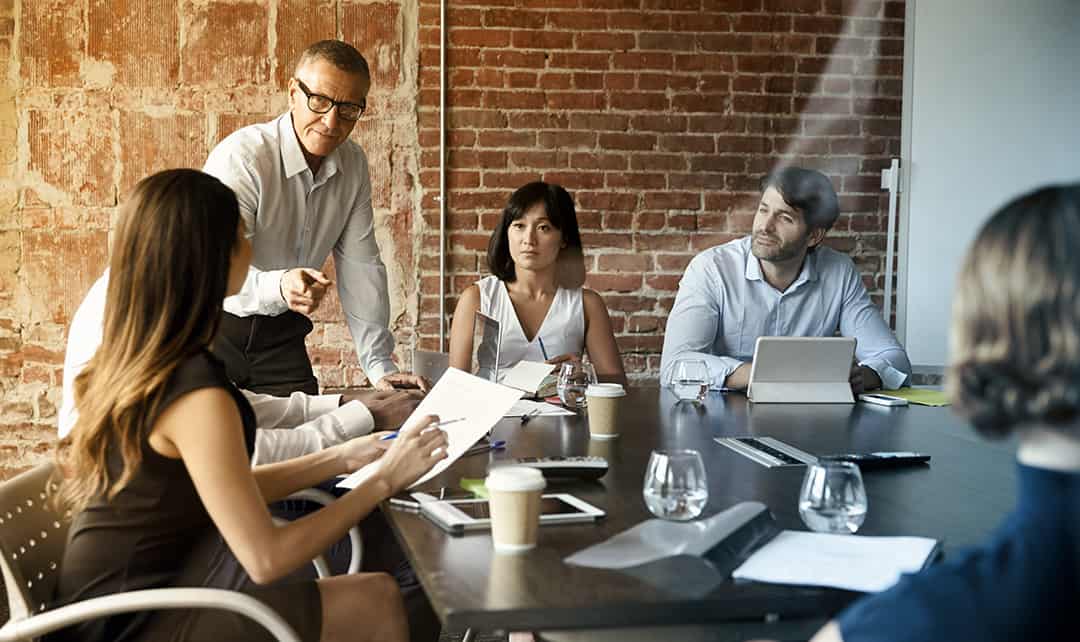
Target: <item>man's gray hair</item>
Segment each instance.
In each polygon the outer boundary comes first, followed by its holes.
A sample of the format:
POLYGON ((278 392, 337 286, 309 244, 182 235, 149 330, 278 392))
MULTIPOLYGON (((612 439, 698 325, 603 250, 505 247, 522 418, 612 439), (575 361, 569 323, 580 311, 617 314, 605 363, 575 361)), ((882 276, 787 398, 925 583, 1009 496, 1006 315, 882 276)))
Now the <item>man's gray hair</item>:
POLYGON ((295 67, 297 71, 306 65, 317 60, 325 60, 341 70, 349 73, 360 74, 370 80, 370 70, 367 62, 363 55, 351 45, 345 42, 337 40, 322 40, 311 45, 302 52, 295 67))

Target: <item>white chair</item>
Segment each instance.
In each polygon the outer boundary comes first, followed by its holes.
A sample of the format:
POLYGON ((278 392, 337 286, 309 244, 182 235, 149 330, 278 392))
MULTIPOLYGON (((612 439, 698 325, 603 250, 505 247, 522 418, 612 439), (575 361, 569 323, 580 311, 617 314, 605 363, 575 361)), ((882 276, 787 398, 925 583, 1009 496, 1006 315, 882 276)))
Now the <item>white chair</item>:
MULTIPOLYGON (((344 574, 353 574, 359 572, 362 560, 362 537, 358 527, 354 526, 349 529, 350 547, 350 564, 344 574)), ((286 500, 299 500, 308 501, 326 506, 337 499, 332 494, 316 488, 307 488, 287 496, 286 500)), ((328 577, 333 575, 324 557, 320 555, 312 560, 317 574, 320 578, 328 577)), ((285 521, 275 517, 275 522, 280 523, 285 521)))
MULTIPOLYGON (((53 463, 46 463, 0 484, 0 565, 4 578, 11 619, 0 630, 0 642, 27 642, 55 630, 86 620, 121 613, 146 610, 208 608, 228 610, 248 617, 260 624, 281 642, 301 642, 296 633, 280 615, 253 597, 229 590, 202 588, 167 588, 130 591, 86 600, 46 611, 54 595, 70 522, 68 517, 55 512, 47 500, 47 487, 54 468, 53 463)), ((353 552, 349 573, 360 567, 360 533, 355 527, 349 531, 353 552)), ((308 488, 295 497, 324 504, 334 499, 331 494, 308 488)), ((324 561, 316 566, 320 578, 330 574, 324 561)))

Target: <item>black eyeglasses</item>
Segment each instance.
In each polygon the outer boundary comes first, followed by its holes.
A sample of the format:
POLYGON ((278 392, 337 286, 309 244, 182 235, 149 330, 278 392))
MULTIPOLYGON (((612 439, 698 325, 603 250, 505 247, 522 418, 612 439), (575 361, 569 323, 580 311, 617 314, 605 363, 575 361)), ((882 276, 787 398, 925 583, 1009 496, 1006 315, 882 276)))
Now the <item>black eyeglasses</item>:
POLYGON ((299 87, 306 97, 308 109, 315 113, 322 114, 327 113, 337 105, 339 118, 350 121, 356 121, 366 111, 366 97, 359 104, 355 103, 336 101, 326 96, 311 92, 302 81, 296 79, 299 87))

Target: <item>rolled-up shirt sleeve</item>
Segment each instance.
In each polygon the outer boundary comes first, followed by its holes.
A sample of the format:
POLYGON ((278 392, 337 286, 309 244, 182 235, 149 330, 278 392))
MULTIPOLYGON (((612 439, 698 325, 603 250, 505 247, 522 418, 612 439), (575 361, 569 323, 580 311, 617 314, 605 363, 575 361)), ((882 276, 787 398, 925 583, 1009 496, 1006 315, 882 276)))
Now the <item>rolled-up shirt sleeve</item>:
POLYGON ((263 429, 262 425, 256 433, 255 451, 252 460, 252 466, 277 462, 313 453, 369 433, 374 429, 374 420, 370 411, 361 402, 351 401, 294 428, 263 429))
POLYGON ((717 331, 721 327, 724 304, 722 289, 712 281, 720 277, 713 274, 706 260, 699 256, 689 264, 679 286, 676 299, 666 325, 661 362, 661 385, 669 385, 672 379, 674 363, 680 359, 699 359, 705 362, 709 370, 712 388, 720 389, 729 375, 744 362, 738 359, 712 353, 717 331))
POLYGON ((370 182, 366 163, 362 168, 364 183, 342 234, 334 248, 334 255, 338 289, 343 310, 354 341, 360 364, 371 383, 377 383, 384 375, 399 371, 391 358, 395 340, 388 328, 390 311, 386 268, 381 259, 375 234, 370 182))
POLYGON ((341 404, 341 394, 325 395, 309 395, 298 391, 292 393, 288 398, 240 390, 251 405, 255 414, 257 428, 264 429, 294 428, 325 414, 336 410, 341 404))
POLYGON ((908 356, 885 322, 880 311, 872 302, 858 272, 851 268, 845 275, 844 299, 840 319, 840 335, 856 338, 856 358, 859 364, 870 368, 880 377, 884 389, 897 389, 907 382, 911 372, 911 365, 908 356))

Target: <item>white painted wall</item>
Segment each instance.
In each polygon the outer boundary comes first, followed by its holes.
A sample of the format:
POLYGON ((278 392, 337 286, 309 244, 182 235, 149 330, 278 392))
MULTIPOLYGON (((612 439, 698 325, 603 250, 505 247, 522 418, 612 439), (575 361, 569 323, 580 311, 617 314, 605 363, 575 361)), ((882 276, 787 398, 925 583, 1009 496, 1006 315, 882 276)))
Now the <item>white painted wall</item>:
POLYGON ((951 295, 957 267, 980 224, 998 207, 1018 194, 1046 183, 1080 180, 1080 0, 907 0, 903 142, 897 330, 915 366, 941 366, 947 362, 951 295))

